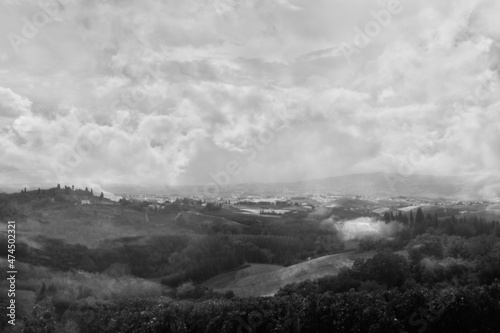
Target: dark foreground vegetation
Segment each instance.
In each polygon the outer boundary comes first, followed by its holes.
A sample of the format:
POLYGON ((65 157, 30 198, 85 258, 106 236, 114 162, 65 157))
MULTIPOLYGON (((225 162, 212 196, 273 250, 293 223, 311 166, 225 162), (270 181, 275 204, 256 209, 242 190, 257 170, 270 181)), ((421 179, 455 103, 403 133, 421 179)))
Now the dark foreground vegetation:
POLYGON ((106 301, 87 298, 73 303, 62 311, 55 308, 57 304, 49 297, 45 298, 27 318, 25 332, 38 332, 39 327, 46 327, 45 332, 55 332, 59 330, 78 327, 80 332, 354 332, 498 332, 500 328, 500 247, 497 239, 490 237, 479 247, 474 238, 462 244, 463 253, 454 252, 457 247, 456 242, 452 241, 443 246, 441 237, 425 234, 413 240, 408 247, 409 258, 387 251, 380 252, 370 259, 357 259, 351 268, 344 269, 337 275, 285 286, 273 297, 247 298, 237 298, 230 292, 219 294, 192 284, 183 284, 172 297, 168 297, 119 301, 106 301), (444 252, 453 256, 443 259, 444 252))
MULTIPOLYGON (((197 302, 192 300, 179 301, 163 298, 116 302, 97 301, 90 299, 83 300, 73 304, 64 315, 60 326, 71 332, 91 333, 98 332, 203 332, 207 333, 260 332, 459 332, 500 332, 500 282, 488 286, 455 287, 448 285, 437 288, 416 287, 406 290, 350 291, 338 294, 333 293, 279 296, 265 298, 227 299, 223 298, 206 300, 197 302)), ((49 300, 38 304, 26 322, 26 333, 43 332, 55 332, 57 325, 55 312, 49 300)))

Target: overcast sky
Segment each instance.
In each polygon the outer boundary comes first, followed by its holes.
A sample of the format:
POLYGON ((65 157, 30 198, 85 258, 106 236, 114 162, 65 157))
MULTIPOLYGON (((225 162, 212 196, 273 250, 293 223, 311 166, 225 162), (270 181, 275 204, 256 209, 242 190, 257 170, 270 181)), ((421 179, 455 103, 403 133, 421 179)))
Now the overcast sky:
POLYGON ((82 0, 34 1, 0 0, 0 184, 62 181, 73 184, 136 183, 158 185, 201 184, 212 181, 212 176, 231 171, 230 182, 281 182, 373 171, 443 174, 497 174, 500 167, 500 122, 498 82, 500 26, 500 3, 495 0, 432 1, 262 0, 178 0, 174 1, 82 0))

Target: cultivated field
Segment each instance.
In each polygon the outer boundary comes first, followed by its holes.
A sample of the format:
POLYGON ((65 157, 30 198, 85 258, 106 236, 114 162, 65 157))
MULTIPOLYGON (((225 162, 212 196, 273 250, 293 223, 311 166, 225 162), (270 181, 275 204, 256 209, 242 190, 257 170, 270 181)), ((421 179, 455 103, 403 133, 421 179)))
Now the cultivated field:
POLYGON ((231 290, 238 296, 242 297, 257 296, 269 296, 273 295, 282 287, 291 283, 301 282, 309 279, 313 280, 328 275, 336 275, 342 267, 350 267, 356 258, 367 258, 372 257, 375 253, 344 253, 340 254, 330 255, 311 260, 287 267, 280 268, 274 265, 257 265, 253 264, 249 267, 243 269, 240 276, 235 272, 231 272, 219 275, 205 282, 204 286, 212 288, 217 291, 223 292, 231 290))
POLYGON ((189 233, 189 231, 176 225, 174 221, 175 215, 149 215, 146 223, 146 213, 115 206, 101 206, 97 205, 89 206, 72 205, 64 208, 54 207, 26 212, 28 216, 15 222, 18 228, 18 242, 23 242, 35 248, 40 248, 37 239, 40 235, 49 238, 58 238, 69 244, 81 244, 89 247, 97 247, 103 240, 111 240, 126 237, 181 234, 189 233))

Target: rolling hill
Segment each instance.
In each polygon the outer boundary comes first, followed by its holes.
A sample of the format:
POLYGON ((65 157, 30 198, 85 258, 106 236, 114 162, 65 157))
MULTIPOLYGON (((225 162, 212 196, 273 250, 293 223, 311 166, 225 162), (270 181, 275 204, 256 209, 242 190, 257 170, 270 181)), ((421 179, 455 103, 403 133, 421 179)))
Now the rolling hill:
POLYGON ((273 265, 259 265, 253 264, 239 271, 226 273, 219 275, 204 282, 203 286, 208 287, 220 292, 231 290, 238 296, 242 297, 257 296, 267 296, 274 295, 279 289, 287 284, 304 281, 308 279, 316 279, 328 275, 336 275, 342 267, 350 267, 356 258, 368 258, 374 255, 374 253, 344 253, 339 254, 325 256, 287 267, 281 267, 273 265))
POLYGON ((202 228, 225 227, 230 228, 239 233, 247 227, 242 224, 232 221, 222 217, 207 215, 198 212, 190 211, 184 211, 177 214, 175 218, 176 223, 181 226, 195 228, 202 228))
POLYGON ((202 283, 202 286, 207 287, 213 289, 223 289, 235 281, 240 280, 247 277, 261 274, 266 273, 270 273, 284 268, 283 266, 267 264, 246 264, 242 268, 218 275, 202 283))
POLYGON ((121 207, 92 205, 85 206, 71 205, 58 205, 36 209, 29 208, 24 211, 25 216, 16 221, 17 227, 23 231, 18 233, 18 240, 38 249, 37 238, 41 235, 48 238, 59 238, 70 244, 81 244, 90 247, 96 247, 102 242, 128 237, 174 234, 185 234, 191 232, 176 225, 173 221, 173 217, 162 215, 154 215, 149 217, 149 223, 145 219, 145 213, 121 207))

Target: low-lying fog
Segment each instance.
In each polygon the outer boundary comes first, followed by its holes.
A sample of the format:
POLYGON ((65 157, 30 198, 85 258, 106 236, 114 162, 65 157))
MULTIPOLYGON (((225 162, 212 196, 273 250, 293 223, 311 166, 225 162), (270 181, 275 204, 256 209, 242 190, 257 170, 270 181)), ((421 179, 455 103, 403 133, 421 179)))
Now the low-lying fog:
POLYGON ((335 221, 331 218, 325 220, 321 222, 321 225, 328 228, 332 228, 338 231, 339 233, 345 241, 359 239, 370 236, 370 237, 385 238, 390 237, 404 227, 399 223, 395 222, 391 222, 387 224, 383 221, 377 220, 370 217, 361 217, 356 219, 341 221, 335 221))

